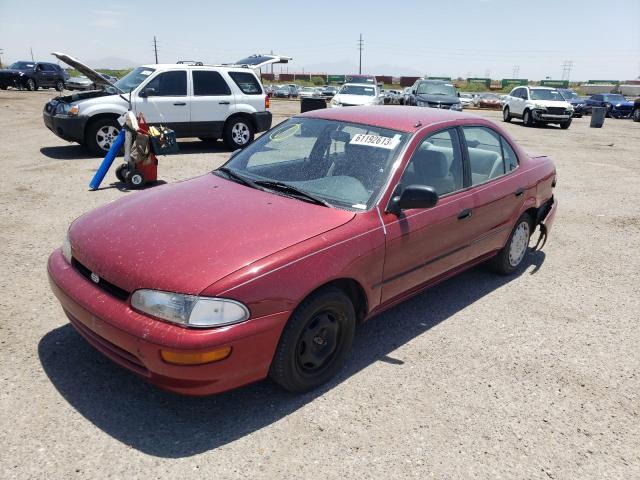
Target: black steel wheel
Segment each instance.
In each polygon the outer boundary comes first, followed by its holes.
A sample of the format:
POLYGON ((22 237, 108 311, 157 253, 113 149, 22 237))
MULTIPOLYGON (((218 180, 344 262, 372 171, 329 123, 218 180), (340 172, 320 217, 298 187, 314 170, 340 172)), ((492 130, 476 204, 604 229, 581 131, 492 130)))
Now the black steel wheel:
POLYGON ((530 110, 525 110, 523 116, 523 122, 524 126, 528 127, 532 127, 534 124, 533 118, 532 114, 530 110))
POLYGON ((116 176, 119 181, 124 182, 125 182, 126 173, 128 172, 128 164, 124 163, 123 163, 116 168, 115 173, 116 176))
POLYGON ((350 351, 355 329, 355 312, 352 302, 344 292, 336 288, 327 288, 317 292, 303 301, 290 318, 281 336, 270 370, 270 377, 289 392, 304 392, 315 388, 331 379, 343 367, 350 351))

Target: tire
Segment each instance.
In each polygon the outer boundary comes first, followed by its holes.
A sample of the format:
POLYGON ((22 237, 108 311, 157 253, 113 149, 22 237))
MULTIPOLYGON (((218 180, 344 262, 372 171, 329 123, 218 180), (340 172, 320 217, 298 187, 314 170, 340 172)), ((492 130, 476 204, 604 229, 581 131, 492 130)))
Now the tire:
POLYGON ((505 246, 501 249, 495 257, 490 260, 489 264, 493 270, 502 275, 509 275, 520 269, 527 254, 529 241, 532 233, 532 218, 526 213, 519 218, 514 227, 505 246))
POLYGON ((129 189, 138 189, 144 186, 145 182, 144 175, 140 172, 136 170, 127 170, 124 176, 124 180, 126 185, 129 189))
POLYGON ((8 87, 6 86, 0 86, 0 90, 7 90, 8 87))
POLYGON ((561 129, 568 129, 570 126, 572 122, 572 119, 570 119, 561 123, 560 124, 561 129))
POLYGON ((508 106, 503 109, 503 121, 508 123, 511 122, 512 117, 511 117, 509 109, 509 107, 508 106))
POLYGON ((55 90, 61 92, 64 90, 65 86, 64 82, 62 80, 58 80, 55 84, 55 90))
POLYGON ((523 114, 523 122, 524 126, 528 127, 532 127, 534 125, 533 118, 533 117, 530 110, 525 110, 523 114))
POLYGON ((633 110, 632 117, 633 121, 636 122, 640 122, 640 108, 636 108, 633 110))
POLYGON ((115 118, 103 117, 89 123, 86 130, 85 137, 85 142, 88 149, 97 156, 104 156, 108 151, 112 143, 115 139, 121 127, 120 126, 115 118))
POLYGON ((36 91, 38 88, 35 82, 32 78, 28 78, 26 82, 26 86, 27 90, 32 91, 36 91))
POLYGON ((116 176, 119 181, 124 183, 126 180, 125 181, 126 174, 128 171, 128 164, 124 163, 123 163, 116 168, 115 173, 116 176))
POLYGON ((255 132, 250 119, 244 116, 235 116, 228 120, 225 126, 223 134, 223 139, 225 144, 229 150, 234 151, 238 149, 243 149, 253 141, 255 132))
POLYGON ((287 391, 299 393, 311 390, 330 380, 344 365, 351 349, 355 328, 355 311, 352 302, 344 292, 336 288, 326 288, 308 297, 293 312, 283 331, 270 368, 270 377, 287 391))

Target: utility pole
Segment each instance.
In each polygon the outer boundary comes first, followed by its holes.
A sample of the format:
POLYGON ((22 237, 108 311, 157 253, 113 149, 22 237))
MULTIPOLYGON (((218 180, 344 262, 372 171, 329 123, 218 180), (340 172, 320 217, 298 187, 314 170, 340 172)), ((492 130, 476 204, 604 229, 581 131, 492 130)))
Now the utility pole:
MULTIPOLYGON (((275 64, 271 63, 271 69, 272 81, 274 77, 273 78, 274 72, 274 65, 275 64)), ((271 55, 273 55, 273 50, 270 51, 271 55)))
POLYGON ((30 51, 32 60, 32 62, 35 62, 33 52, 32 47, 30 47, 30 51))
POLYGON ((362 34, 360 34, 358 43, 359 53, 359 74, 363 73, 362 72, 362 54, 364 42, 363 41, 362 34))
POLYGON ((570 78, 570 75, 573 64, 573 63, 574 62, 565 60, 561 66, 562 66, 562 80, 567 80, 567 82, 570 78))
POLYGON ((157 40, 155 35, 154 34, 153 43, 155 55, 155 63, 158 64, 158 57, 157 44, 157 40))
POLYGON ((518 78, 519 76, 520 65, 514 65, 513 68, 512 78, 518 78))
POLYGON ((4 51, 1 47, 0 49, 0 69, 1 69, 3 65, 2 66, 2 61, 1 57, 4 53, 4 51))

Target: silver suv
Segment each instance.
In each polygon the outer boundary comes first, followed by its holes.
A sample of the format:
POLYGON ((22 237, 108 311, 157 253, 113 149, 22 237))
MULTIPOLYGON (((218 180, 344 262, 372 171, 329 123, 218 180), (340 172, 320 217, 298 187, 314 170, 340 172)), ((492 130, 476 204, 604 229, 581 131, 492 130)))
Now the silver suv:
POLYGON ((551 123, 559 124, 562 129, 566 129, 570 126, 574 112, 572 105, 566 101, 562 94, 556 88, 544 87, 533 87, 521 86, 513 89, 504 102, 503 111, 503 118, 505 122, 510 122, 512 118, 522 118, 524 125, 530 127, 537 123, 542 123, 546 124, 551 123))

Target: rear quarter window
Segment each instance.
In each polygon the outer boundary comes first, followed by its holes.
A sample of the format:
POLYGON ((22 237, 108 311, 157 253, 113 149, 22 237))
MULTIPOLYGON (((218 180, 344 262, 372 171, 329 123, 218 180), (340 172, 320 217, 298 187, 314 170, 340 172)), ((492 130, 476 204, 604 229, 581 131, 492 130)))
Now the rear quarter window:
POLYGON ((246 72, 228 72, 232 80, 233 80, 243 93, 250 95, 259 95, 263 93, 261 85, 257 78, 252 73, 246 72))

